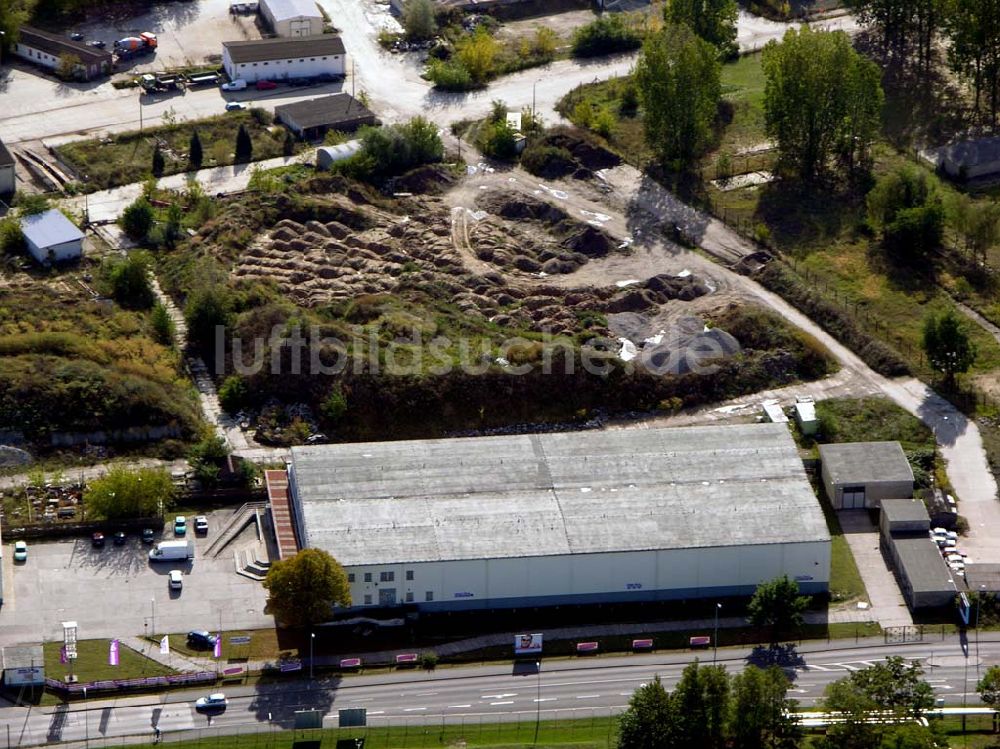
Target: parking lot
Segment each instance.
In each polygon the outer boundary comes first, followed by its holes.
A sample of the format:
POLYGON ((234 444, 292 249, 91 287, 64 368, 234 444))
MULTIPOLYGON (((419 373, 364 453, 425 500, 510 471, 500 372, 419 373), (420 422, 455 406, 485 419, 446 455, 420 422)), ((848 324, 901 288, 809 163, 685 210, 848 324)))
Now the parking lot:
MULTIPOLYGON (((225 510, 209 515, 210 528, 207 536, 195 536, 191 527, 188 532, 197 547, 194 562, 150 564, 147 557, 150 547, 133 534, 124 545, 114 545, 109 537, 103 548, 93 548, 89 537, 52 542, 30 542, 27 563, 13 563, 12 544, 4 544, 4 602, 0 610, 0 646, 62 639, 61 621, 77 620, 80 639, 142 635, 152 630, 161 633, 200 629, 238 629, 273 626, 273 620, 263 613, 266 597, 262 585, 236 574, 232 551, 226 549, 215 559, 203 554, 230 511, 225 510), (168 575, 173 568, 184 571, 182 591, 169 590, 168 575)), ((158 540, 173 540, 171 518, 158 540)))

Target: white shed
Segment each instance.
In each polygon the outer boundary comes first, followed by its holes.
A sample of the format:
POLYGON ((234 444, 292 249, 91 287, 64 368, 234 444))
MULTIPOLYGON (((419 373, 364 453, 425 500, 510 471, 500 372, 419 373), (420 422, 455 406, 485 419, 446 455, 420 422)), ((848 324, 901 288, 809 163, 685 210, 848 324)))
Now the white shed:
POLYGON ((21 228, 29 252, 38 262, 44 265, 78 259, 82 256, 84 234, 58 209, 51 209, 41 213, 27 216, 21 219, 21 228))
POLYGON ((361 146, 360 140, 352 140, 332 146, 322 146, 317 149, 317 158, 316 165, 318 169, 323 170, 329 169, 332 164, 348 159, 357 154, 361 146))
POLYGON ((298 37, 318 35, 323 33, 323 19, 315 0, 260 0, 259 8, 260 12, 275 33, 281 37, 298 37))
POLYGON ((340 37, 332 34, 322 34, 318 36, 223 42, 223 67, 231 80, 241 79, 252 85, 260 80, 282 81, 295 78, 342 77, 346 70, 346 54, 344 45, 340 37))

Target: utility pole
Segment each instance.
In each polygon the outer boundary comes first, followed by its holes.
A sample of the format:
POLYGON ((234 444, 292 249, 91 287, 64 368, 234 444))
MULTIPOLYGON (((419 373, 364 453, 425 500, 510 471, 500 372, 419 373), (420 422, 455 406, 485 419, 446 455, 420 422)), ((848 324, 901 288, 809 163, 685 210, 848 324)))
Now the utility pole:
POLYGON ((310 631, 310 681, 312 681, 314 677, 314 651, 315 633, 310 631))
POLYGON ((87 694, 87 688, 85 685, 83 688, 85 720, 85 746, 89 748, 89 711, 86 706, 87 694))
POLYGON ((155 627, 155 598, 151 598, 151 634, 154 638, 156 634, 155 627))
POLYGON ((718 634, 719 620, 719 614, 722 604, 717 602, 715 609, 714 636, 713 634, 713 665, 715 665, 717 661, 718 634))
POLYGON ((541 689, 540 674, 541 676, 541 663, 539 659, 536 663, 537 688, 536 701, 536 724, 533 745, 537 745, 540 722, 541 689))

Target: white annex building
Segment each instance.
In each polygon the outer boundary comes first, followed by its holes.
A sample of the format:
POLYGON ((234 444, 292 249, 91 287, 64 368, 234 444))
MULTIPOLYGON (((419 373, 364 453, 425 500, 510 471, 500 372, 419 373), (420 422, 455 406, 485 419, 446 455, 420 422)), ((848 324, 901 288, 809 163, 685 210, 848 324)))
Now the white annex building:
POLYGON ((46 265, 78 259, 82 256, 84 235, 62 212, 56 209, 50 209, 41 213, 26 216, 21 219, 21 228, 28 251, 39 263, 46 265))
POLYGON ((751 595, 758 584, 784 574, 798 581, 803 593, 821 593, 829 590, 830 534, 786 424, 749 425, 613 430, 492 437, 294 447, 288 468, 290 500, 301 546, 325 549, 348 571, 354 607, 413 604, 422 609, 470 609, 751 595))
POLYGON ((346 70, 346 54, 344 45, 340 37, 332 34, 323 34, 318 36, 223 42, 223 68, 231 80, 243 79, 252 84, 260 80, 280 81, 295 78, 308 78, 320 76, 342 77, 346 70))
POLYGON ((315 0, 260 0, 259 9, 261 14, 278 37, 297 37, 319 35, 323 33, 323 19, 315 0))

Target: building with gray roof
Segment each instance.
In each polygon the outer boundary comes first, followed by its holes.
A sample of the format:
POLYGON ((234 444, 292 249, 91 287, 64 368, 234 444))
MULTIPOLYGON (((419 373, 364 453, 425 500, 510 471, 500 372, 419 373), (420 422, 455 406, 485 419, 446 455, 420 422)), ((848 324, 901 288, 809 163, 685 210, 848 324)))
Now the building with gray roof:
POLYGON ((1000 173, 1000 137, 990 136, 986 137, 962 140, 939 147, 922 151, 921 156, 939 170, 956 179, 967 180, 994 178, 1000 173))
POLYGON ((957 588, 955 576, 945 562, 937 545, 929 536, 930 519, 923 501, 915 499, 884 499, 881 503, 880 524, 880 543, 883 550, 891 560, 905 601, 912 611, 950 605, 954 600, 957 588))
POLYGON ((346 52, 343 42, 339 36, 330 33, 310 36, 278 37, 269 39, 229 41, 223 43, 222 65, 231 80, 243 79, 249 83, 265 80, 278 82, 299 78, 319 78, 330 79, 344 77, 346 69, 346 52))
POLYGON ((787 573, 806 593, 825 593, 829 584, 830 538, 824 518, 786 425, 755 424, 747 425, 593 431, 509 436, 294 447, 289 466, 289 488, 300 545, 325 549, 341 562, 349 574, 354 606, 411 604, 430 609, 514 607, 574 603, 673 599, 751 594, 758 583, 787 573))
POLYGON ((819 446, 822 479, 827 496, 835 509, 851 509, 878 508, 883 499, 910 498, 913 494, 914 473, 898 441, 824 444, 819 446))
POLYGON ((28 251, 39 263, 46 265, 78 259, 82 256, 83 233, 59 209, 50 209, 40 213, 21 218, 21 227, 28 251))

